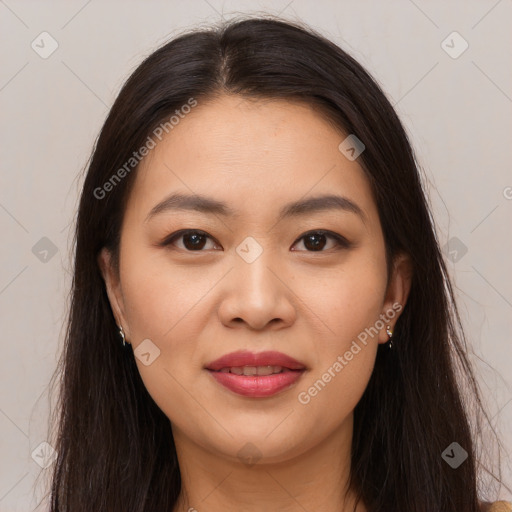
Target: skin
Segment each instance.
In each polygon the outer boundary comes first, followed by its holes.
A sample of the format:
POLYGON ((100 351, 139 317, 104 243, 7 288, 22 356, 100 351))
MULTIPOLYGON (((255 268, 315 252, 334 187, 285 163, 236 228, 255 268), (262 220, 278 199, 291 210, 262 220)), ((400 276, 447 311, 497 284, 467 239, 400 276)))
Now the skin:
MULTIPOLYGON (((405 306, 411 283, 411 262, 405 254, 397 257, 388 287, 384 241, 378 214, 368 181, 356 159, 350 162, 337 148, 345 136, 309 105, 281 100, 250 100, 226 95, 197 105, 151 152, 139 167, 124 217, 121 236, 119 276, 113 269, 109 252, 104 249, 98 259, 115 317, 135 351, 142 341, 149 338, 161 353, 148 367, 135 358, 142 378, 151 396, 171 422, 183 483, 179 502, 173 512, 193 510, 215 512, 230 510, 259 511, 349 511, 355 500, 347 485, 353 427, 353 410, 363 394, 373 370, 378 344, 389 341, 385 326, 366 344, 307 405, 298 402, 298 393, 311 387, 350 347, 364 329, 371 326, 396 303, 405 306), (222 355, 241 349, 254 351, 275 350, 289 354, 307 367, 298 384, 269 398, 247 398, 234 393, 218 384, 203 366, 222 355), (239 214, 232 218, 192 211, 165 211, 144 222, 151 209, 171 192, 205 195, 226 203, 239 214), (277 222, 278 210, 288 202, 336 192, 358 204, 366 217, 365 221, 352 212, 335 210, 315 212, 277 222), (317 250, 303 235, 323 228, 345 237, 354 246, 337 248, 335 240, 328 237, 318 239, 326 246, 317 250), (180 229, 197 229, 209 234, 198 251, 188 237, 179 237, 167 248, 157 244, 180 229), (247 236, 255 238, 263 252, 253 263, 247 263, 235 250, 247 236), (249 442, 255 446, 260 457, 254 465, 246 464, 237 453, 249 442)), ((387 323, 393 329, 399 314, 387 323)), ((367 510, 360 503, 356 512, 367 510)))

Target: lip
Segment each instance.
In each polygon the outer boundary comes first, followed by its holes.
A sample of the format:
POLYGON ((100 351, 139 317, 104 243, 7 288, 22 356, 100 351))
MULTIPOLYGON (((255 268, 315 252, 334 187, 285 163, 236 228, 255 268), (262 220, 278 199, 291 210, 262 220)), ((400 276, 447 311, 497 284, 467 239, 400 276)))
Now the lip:
POLYGON ((218 383, 240 395, 250 397, 269 397, 293 386, 300 378, 307 369, 304 365, 292 357, 282 353, 273 351, 267 351, 258 353, 243 350, 227 354, 207 364, 205 368, 218 383), (281 366, 290 370, 282 373, 263 376, 253 375, 249 376, 220 372, 221 368, 232 367, 242 367, 245 366, 281 366))
POLYGON ((204 368, 214 371, 218 371, 223 368, 230 367, 253 366, 281 366, 293 370, 305 370, 307 367, 292 357, 280 352, 272 351, 267 351, 255 353, 245 350, 239 350, 225 355, 207 364, 204 368))
POLYGON ((257 398, 269 397, 293 386, 305 372, 305 370, 296 370, 265 376, 247 376, 210 370, 207 370, 216 381, 233 392, 243 396, 257 398))

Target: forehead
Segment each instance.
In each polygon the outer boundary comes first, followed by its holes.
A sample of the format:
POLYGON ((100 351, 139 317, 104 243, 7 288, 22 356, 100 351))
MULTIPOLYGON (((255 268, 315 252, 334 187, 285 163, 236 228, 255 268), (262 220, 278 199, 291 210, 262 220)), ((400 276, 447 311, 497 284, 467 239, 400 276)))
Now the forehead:
POLYGON ((305 197, 337 193, 357 202, 369 219, 377 215, 369 183, 359 164, 346 158, 337 147, 348 136, 338 129, 311 105, 278 99, 262 100, 249 99, 238 96, 223 96, 198 104, 189 114, 183 115, 142 162, 137 172, 129 203, 128 212, 140 211, 140 215, 147 215, 152 208, 166 196, 175 192, 213 197, 229 205, 237 215, 247 213, 253 216, 260 210, 282 212, 282 205, 305 197))

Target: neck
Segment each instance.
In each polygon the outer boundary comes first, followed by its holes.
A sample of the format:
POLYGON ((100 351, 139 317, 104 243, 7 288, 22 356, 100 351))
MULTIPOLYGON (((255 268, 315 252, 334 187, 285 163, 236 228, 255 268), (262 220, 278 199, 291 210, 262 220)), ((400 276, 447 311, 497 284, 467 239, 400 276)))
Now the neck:
POLYGON ((342 425, 327 438, 316 444, 312 442, 311 446, 291 446, 289 452, 281 454, 277 460, 248 445, 240 453, 242 459, 208 451, 192 441, 173 425, 173 432, 182 480, 182 490, 173 512, 224 512, 228 510, 243 510, 249 512, 301 512, 312 510, 319 512, 367 512, 362 503, 355 507, 355 495, 349 488, 350 460, 353 420, 351 415, 342 425), (255 455, 253 461, 246 458, 251 452, 255 455))

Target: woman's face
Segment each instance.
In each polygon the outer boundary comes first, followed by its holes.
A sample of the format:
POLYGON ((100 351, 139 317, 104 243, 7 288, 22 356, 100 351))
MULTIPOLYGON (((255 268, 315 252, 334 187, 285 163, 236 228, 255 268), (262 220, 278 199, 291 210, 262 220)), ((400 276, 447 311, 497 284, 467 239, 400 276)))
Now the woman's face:
POLYGON ((224 96, 194 108, 163 138, 140 165, 126 209, 121 233, 119 281, 109 262, 109 254, 104 250, 99 259, 116 319, 132 344, 140 374, 149 393, 171 422, 174 432, 220 457, 237 459, 249 449, 268 462, 283 461, 313 448, 334 433, 351 427, 352 413, 371 376, 378 344, 387 342, 386 326, 395 324, 409 291, 410 275, 405 258, 396 266, 388 287, 383 233, 368 182, 357 160, 351 161, 337 148, 345 138, 309 106, 280 100, 250 101, 239 96, 224 96), (238 391, 221 384, 206 367, 220 357, 243 349, 251 352, 276 351, 292 357, 304 367, 283 390, 271 386, 281 377, 265 377, 269 386, 262 392, 262 377, 230 375, 238 391), (187 201, 164 201, 174 194, 188 197, 187 201), (253 384, 252 396, 243 384, 253 384), (310 201, 329 195, 331 200, 310 201), (171 236, 181 230, 192 230, 188 233, 171 236))

